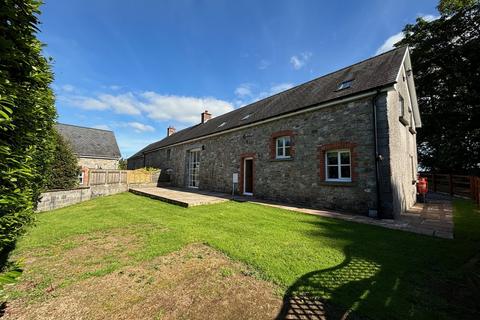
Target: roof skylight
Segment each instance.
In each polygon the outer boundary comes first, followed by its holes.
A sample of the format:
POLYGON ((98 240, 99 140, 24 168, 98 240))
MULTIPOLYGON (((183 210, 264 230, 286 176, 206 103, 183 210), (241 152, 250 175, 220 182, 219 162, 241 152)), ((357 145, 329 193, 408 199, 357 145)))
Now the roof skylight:
POLYGON ((245 120, 251 117, 252 114, 248 114, 244 116, 241 120, 245 120))
POLYGON ((355 79, 350 79, 352 80, 347 80, 340 83, 337 89, 337 91, 346 89, 350 88, 354 80, 355 79))
POLYGON ((222 122, 219 126, 218 124, 218 127, 222 127, 227 124, 225 123, 227 122, 222 122))

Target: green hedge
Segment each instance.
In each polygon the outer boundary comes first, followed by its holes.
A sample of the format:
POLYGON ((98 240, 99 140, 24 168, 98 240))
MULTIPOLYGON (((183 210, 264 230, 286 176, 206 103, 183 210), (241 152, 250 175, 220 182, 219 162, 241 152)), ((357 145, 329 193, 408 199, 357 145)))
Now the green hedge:
POLYGON ((36 38, 40 2, 31 0, 0 0, 0 251, 10 248, 27 223, 32 222, 32 214, 40 194, 46 182, 46 173, 53 155, 53 127, 56 116, 53 93, 49 86, 53 80, 53 74, 48 60, 42 56, 42 43, 36 38))

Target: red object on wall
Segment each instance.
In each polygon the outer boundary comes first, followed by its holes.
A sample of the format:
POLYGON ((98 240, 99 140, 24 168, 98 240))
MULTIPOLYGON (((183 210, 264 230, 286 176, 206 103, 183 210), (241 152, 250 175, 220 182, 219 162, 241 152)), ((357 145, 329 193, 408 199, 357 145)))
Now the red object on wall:
POLYGON ((427 193, 428 191, 428 182, 426 178, 422 177, 421 176, 418 180, 417 185, 417 192, 422 195, 427 193))

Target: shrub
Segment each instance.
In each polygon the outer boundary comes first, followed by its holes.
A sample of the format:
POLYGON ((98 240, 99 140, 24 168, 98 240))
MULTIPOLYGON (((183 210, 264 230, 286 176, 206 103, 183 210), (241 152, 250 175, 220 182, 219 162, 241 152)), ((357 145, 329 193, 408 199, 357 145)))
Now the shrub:
POLYGON ((119 161, 118 165, 118 169, 121 170, 127 170, 127 160, 122 158, 119 161))
POLYGON ((47 189, 70 189, 78 186, 78 176, 80 172, 77 159, 72 150, 72 148, 68 142, 55 130, 54 136, 55 146, 54 155, 50 168, 49 166, 48 174, 47 189))
POLYGON ((56 115, 53 91, 48 87, 54 78, 48 60, 41 55, 42 44, 36 37, 40 2, 33 0, 0 0, 0 191, 0 249, 2 253, 13 245, 17 236, 24 230, 24 226, 32 220, 32 214, 42 189, 45 185, 45 173, 51 161, 53 148, 52 138, 53 126, 56 115))

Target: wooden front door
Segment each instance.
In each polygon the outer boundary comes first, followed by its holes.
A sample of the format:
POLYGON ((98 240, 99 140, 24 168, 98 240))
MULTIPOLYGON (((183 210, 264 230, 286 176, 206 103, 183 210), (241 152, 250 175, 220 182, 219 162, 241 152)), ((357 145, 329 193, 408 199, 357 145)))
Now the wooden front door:
POLYGON ((244 161, 244 171, 243 169, 244 175, 243 179, 244 181, 244 192, 242 192, 246 195, 253 195, 253 158, 245 158, 244 161))

